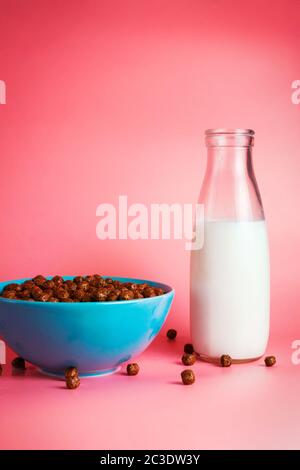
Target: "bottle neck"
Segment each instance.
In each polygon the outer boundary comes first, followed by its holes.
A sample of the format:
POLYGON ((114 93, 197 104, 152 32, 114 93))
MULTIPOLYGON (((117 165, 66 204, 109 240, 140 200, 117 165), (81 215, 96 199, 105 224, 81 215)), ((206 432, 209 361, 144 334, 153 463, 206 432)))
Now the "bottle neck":
POLYGON ((207 164, 206 173, 216 172, 220 174, 225 178, 233 174, 240 175, 244 174, 252 170, 252 146, 243 147, 223 146, 225 147, 218 146, 216 147, 208 147, 207 152, 207 164))
POLYGON ((256 220, 264 218, 261 200, 254 173, 252 163, 252 145, 228 145, 228 136, 226 141, 227 145, 208 145, 207 154, 207 166, 200 196, 200 202, 204 204, 205 218, 212 220, 256 220))

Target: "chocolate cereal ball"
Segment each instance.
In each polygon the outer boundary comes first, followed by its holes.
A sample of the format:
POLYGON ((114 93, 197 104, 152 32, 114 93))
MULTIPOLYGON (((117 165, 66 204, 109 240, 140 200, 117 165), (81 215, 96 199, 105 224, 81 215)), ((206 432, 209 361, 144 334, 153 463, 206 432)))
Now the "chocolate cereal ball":
POLYGON ((194 364, 195 364, 196 360, 196 356, 193 352, 193 354, 189 354, 185 353, 182 357, 182 363, 185 365, 190 366, 194 364))
POLYGON ((184 352, 188 354, 193 354, 194 352, 194 348, 192 344, 190 343, 188 343, 184 345, 184 352))
POLYGON ((220 359, 221 366, 224 367, 230 367, 232 363, 232 360, 230 356, 228 355, 222 355, 220 359))
POLYGON ((167 332, 167 338, 171 340, 174 340, 175 339, 177 335, 177 331, 174 329, 169 329, 167 332))
POLYGON ((276 360, 275 356, 267 356, 264 361, 266 366, 269 367, 271 367, 276 364, 276 360))
POLYGON ((158 287, 154 287, 146 283, 139 284, 134 282, 124 282, 110 278, 104 278, 98 274, 83 276, 76 276, 72 279, 65 280, 62 276, 56 275, 51 278, 47 279, 42 275, 37 275, 33 279, 24 281, 23 283, 11 283, 6 285, 0 294, 1 296, 10 300, 18 300, 48 302, 104 302, 137 300, 147 298, 163 295, 165 291, 158 287))
POLYGON ((25 360, 21 357, 17 357, 12 360, 12 367, 16 369, 23 370, 25 370, 26 366, 25 364, 25 360))
POLYGON ((69 368, 65 369, 65 378, 78 377, 78 369, 75 367, 67 367, 69 368))
POLYGON ((195 381, 195 375, 193 371, 193 370, 188 369, 181 372, 182 383, 185 385, 190 385, 194 383, 195 381))
POLYGON ((140 369, 138 364, 136 363, 132 363, 127 365, 127 374, 130 376, 134 376, 138 374, 140 369))
POLYGON ((76 377, 71 377, 66 379, 66 387, 71 390, 77 389, 80 385, 80 380, 78 376, 74 376, 76 377))

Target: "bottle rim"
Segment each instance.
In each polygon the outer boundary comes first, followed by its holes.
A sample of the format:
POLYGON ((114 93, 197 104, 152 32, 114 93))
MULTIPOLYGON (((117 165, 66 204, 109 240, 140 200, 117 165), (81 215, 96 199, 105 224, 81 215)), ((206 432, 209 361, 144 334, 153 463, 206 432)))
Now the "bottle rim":
POLYGON ((254 136, 255 132, 255 131, 251 129, 241 128, 211 128, 213 129, 208 129, 204 132, 206 136, 215 135, 239 135, 250 136, 254 136))

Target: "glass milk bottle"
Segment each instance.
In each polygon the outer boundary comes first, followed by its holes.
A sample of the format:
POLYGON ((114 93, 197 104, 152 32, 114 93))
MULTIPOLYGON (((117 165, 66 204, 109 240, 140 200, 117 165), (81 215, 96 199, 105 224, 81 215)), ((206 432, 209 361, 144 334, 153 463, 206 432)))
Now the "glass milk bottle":
POLYGON ((191 252, 191 314, 191 336, 195 350, 203 360, 216 361, 224 354, 229 354, 235 362, 245 362, 257 359, 263 355, 267 345, 269 333, 269 253, 266 226, 261 199, 252 164, 252 149, 254 138, 254 131, 247 129, 214 129, 206 131, 206 143, 208 150, 206 172, 200 194, 199 203, 204 205, 204 220, 196 222, 202 224, 204 239, 203 248, 191 252))

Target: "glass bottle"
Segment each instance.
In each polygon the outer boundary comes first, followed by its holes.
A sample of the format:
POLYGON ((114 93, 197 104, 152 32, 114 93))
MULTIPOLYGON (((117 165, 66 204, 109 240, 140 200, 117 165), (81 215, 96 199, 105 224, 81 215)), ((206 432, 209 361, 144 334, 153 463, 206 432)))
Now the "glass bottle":
POLYGON ((204 242, 202 248, 191 252, 191 294, 190 298, 191 336, 195 350, 203 360, 216 362, 224 354, 230 355, 234 362, 245 362, 257 359, 263 355, 267 346, 269 331, 269 254, 267 233, 263 207, 252 164, 252 148, 254 140, 254 131, 249 129, 212 129, 206 131, 206 143, 208 150, 206 171, 199 199, 199 203, 204 205, 204 221, 197 221, 203 225, 204 242))

